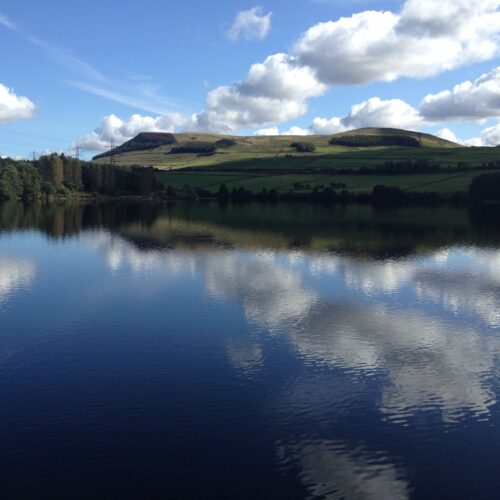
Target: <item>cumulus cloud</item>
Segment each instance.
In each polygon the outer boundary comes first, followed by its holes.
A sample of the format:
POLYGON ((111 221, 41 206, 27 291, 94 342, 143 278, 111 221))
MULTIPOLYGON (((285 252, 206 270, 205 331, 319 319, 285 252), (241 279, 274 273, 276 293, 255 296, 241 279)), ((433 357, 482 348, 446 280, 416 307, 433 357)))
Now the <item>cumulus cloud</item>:
POLYGON ((423 123, 417 110, 405 102, 399 99, 383 100, 377 97, 374 97, 360 104, 357 104, 352 107, 348 115, 341 120, 343 126, 347 129, 351 128, 372 127, 408 128, 412 129, 423 123))
POLYGON ((306 100, 311 97, 319 96, 326 90, 326 86, 318 81, 310 68, 299 65, 295 59, 283 53, 270 56, 261 63, 253 64, 244 79, 231 86, 220 86, 207 94, 205 110, 199 114, 188 116, 177 113, 169 113, 155 118, 135 115, 125 122, 114 115, 107 116, 94 131, 78 140, 77 144, 87 149, 102 150, 108 148, 111 137, 118 143, 129 139, 140 131, 171 131, 188 128, 206 131, 231 133, 242 128, 255 128, 279 122, 285 122, 305 114, 307 110, 306 100))
POLYGON ((309 135, 310 135, 310 131, 309 129, 305 129, 298 126, 293 126, 288 129, 289 130, 284 131, 282 135, 300 136, 309 135))
POLYGON ((375 81, 392 81, 402 77, 420 78, 429 77, 463 65, 490 59, 498 55, 498 40, 500 29, 499 0, 480 0, 472 3, 468 0, 406 0, 400 13, 373 11, 366 11, 334 21, 320 23, 308 29, 295 45, 294 53, 302 63, 314 69, 322 82, 332 85, 369 83, 375 81))
POLYGON ((480 136, 464 140, 457 138, 453 132, 446 128, 439 131, 436 135, 437 135, 443 138, 455 137, 455 142, 470 147, 493 147, 500 146, 500 122, 494 125, 486 128, 481 132, 480 136))
POLYGON ((266 128, 258 129, 254 134, 254 135, 259 136, 275 136, 280 135, 280 131, 279 131, 278 127, 268 127, 270 128, 266 128))
MULTIPOLYGON (((208 94, 205 109, 198 117, 198 126, 202 129, 230 132, 242 128, 260 128, 288 121, 303 115, 307 110, 307 99, 322 95, 329 85, 369 83, 375 81, 391 81, 401 77, 424 78, 470 63, 491 59, 498 54, 498 40, 500 31, 499 2, 490 0, 475 2, 473 6, 467 0, 451 1, 426 0, 425 13, 417 0, 407 0, 400 13, 368 11, 334 21, 318 24, 310 28, 298 41, 290 54, 273 54, 261 63, 253 65, 244 80, 229 86, 219 87, 208 94), (437 13, 429 17, 426 12, 437 13)), ((423 122, 417 110, 398 99, 384 101, 373 98, 351 111, 342 124, 343 129, 358 126, 388 126, 414 128, 423 122)), ((333 129, 335 120, 325 124, 317 123, 318 127, 333 129)))
POLYGON ((336 117, 328 118, 316 117, 307 129, 296 126, 292 126, 289 130, 280 133, 277 127, 268 128, 259 130, 257 135, 325 135, 338 133, 357 128, 370 127, 386 127, 395 128, 416 129, 424 123, 417 110, 405 102, 399 99, 383 100, 377 97, 373 97, 359 104, 353 105, 348 113, 345 117, 336 117))
POLYGON ((235 18, 232 25, 227 32, 227 37, 233 41, 236 41, 242 38, 248 40, 261 40, 267 37, 270 31, 272 14, 271 12, 264 14, 261 7, 257 6, 248 10, 240 11, 235 18))
POLYGON ((457 85, 451 90, 447 90, 434 94, 429 95, 424 98, 420 106, 420 112, 426 118, 433 121, 456 120, 482 120, 494 117, 500 117, 500 67, 497 68, 472 82, 468 80, 457 85))
POLYGON ((333 134, 345 131, 345 128, 342 123, 342 119, 338 117, 334 117, 329 119, 319 117, 314 118, 310 127, 312 134, 318 135, 322 135, 333 134))
POLYGON ((457 137, 453 131, 448 128, 444 128, 433 134, 440 138, 457 143, 461 143, 462 141, 457 137))
POLYGON ((500 146, 500 123, 487 128, 482 131, 480 139, 480 145, 475 141, 477 140, 473 139, 471 140, 476 142, 476 143, 471 145, 494 146, 500 146))
POLYGON ((0 84, 0 124, 22 119, 29 119, 33 117, 35 109, 34 103, 26 97, 16 95, 14 91, 1 83, 0 84))
POLYGON ((88 134, 84 135, 75 141, 74 145, 89 151, 104 151, 109 149, 111 140, 116 144, 120 144, 129 140, 141 132, 172 132, 179 129, 194 127, 194 117, 188 117, 179 113, 170 113, 159 117, 146 116, 135 114, 131 115, 127 120, 123 120, 114 114, 104 117, 98 127, 88 134))
POLYGON ((198 116, 198 126, 207 130, 226 131, 232 131, 242 128, 255 128, 270 124, 288 121, 306 113, 307 109, 306 99, 322 95, 326 89, 325 85, 317 80, 312 69, 301 66, 295 58, 283 53, 279 53, 268 57, 263 62, 252 65, 245 79, 231 86, 222 86, 215 89, 207 95, 205 111, 198 116))

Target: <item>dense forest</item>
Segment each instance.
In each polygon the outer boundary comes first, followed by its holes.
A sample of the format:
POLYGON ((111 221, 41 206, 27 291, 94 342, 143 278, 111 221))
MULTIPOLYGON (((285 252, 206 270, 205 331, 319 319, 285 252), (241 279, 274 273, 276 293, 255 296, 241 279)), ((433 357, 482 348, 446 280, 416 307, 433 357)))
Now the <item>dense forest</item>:
POLYGON ((147 196, 163 190, 163 186, 158 180, 154 168, 130 167, 121 167, 109 165, 99 165, 78 160, 64 155, 52 154, 40 157, 37 161, 17 161, 10 159, 0 159, 0 199, 35 199, 56 196, 75 196, 82 193, 89 193, 114 196, 125 195, 136 195, 147 196))

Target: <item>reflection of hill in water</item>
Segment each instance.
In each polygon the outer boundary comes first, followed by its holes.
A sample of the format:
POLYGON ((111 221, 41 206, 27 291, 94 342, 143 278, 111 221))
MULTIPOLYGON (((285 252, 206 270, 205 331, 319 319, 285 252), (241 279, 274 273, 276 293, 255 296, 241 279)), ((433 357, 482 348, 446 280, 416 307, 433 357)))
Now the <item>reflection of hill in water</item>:
POLYGON ((500 241, 500 231, 497 227, 495 213, 471 213, 467 210, 448 207, 416 207, 378 211, 369 206, 326 207, 302 204, 288 205, 269 205, 259 204, 222 206, 215 203, 187 205, 183 204, 171 205, 148 203, 111 202, 98 204, 44 204, 25 205, 13 203, 0 205, 0 230, 36 229, 56 238, 76 234, 85 229, 103 228, 127 238, 142 248, 167 248, 204 246, 307 250, 366 255, 378 258, 408 255, 459 244, 497 245, 500 241))

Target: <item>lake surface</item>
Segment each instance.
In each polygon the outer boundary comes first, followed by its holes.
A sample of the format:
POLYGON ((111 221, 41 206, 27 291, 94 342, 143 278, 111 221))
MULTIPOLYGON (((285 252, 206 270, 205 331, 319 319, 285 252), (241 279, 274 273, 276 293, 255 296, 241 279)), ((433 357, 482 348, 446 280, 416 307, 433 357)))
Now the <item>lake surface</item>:
POLYGON ((0 495, 2 499, 150 498, 237 499, 351 498, 356 499, 455 498, 494 498, 500 489, 500 404, 500 226, 497 215, 450 208, 414 208, 378 212, 367 206, 327 208, 304 205, 248 206, 124 204, 24 206, 16 203, 0 205, 0 495))

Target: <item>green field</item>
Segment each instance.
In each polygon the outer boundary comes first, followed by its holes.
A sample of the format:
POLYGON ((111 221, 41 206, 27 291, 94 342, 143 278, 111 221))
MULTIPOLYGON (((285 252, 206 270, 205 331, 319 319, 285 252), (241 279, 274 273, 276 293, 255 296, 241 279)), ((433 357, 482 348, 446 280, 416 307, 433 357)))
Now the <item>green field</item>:
POLYGON ((437 173, 433 174, 393 175, 334 175, 304 174, 244 175, 236 173, 223 174, 206 172, 166 172, 159 174, 164 185, 176 188, 181 188, 186 185, 196 188, 204 188, 215 193, 223 183, 230 189, 242 187, 257 193, 263 189, 274 189, 282 193, 290 191, 312 190, 316 187, 327 187, 333 184, 344 184, 345 188, 334 187, 338 190, 345 189, 354 193, 371 192, 374 186, 380 184, 388 186, 396 186, 405 190, 421 192, 430 191, 448 194, 467 191, 473 177, 481 173, 476 171, 458 174, 437 173), (295 188, 296 183, 302 184, 304 188, 295 188))

